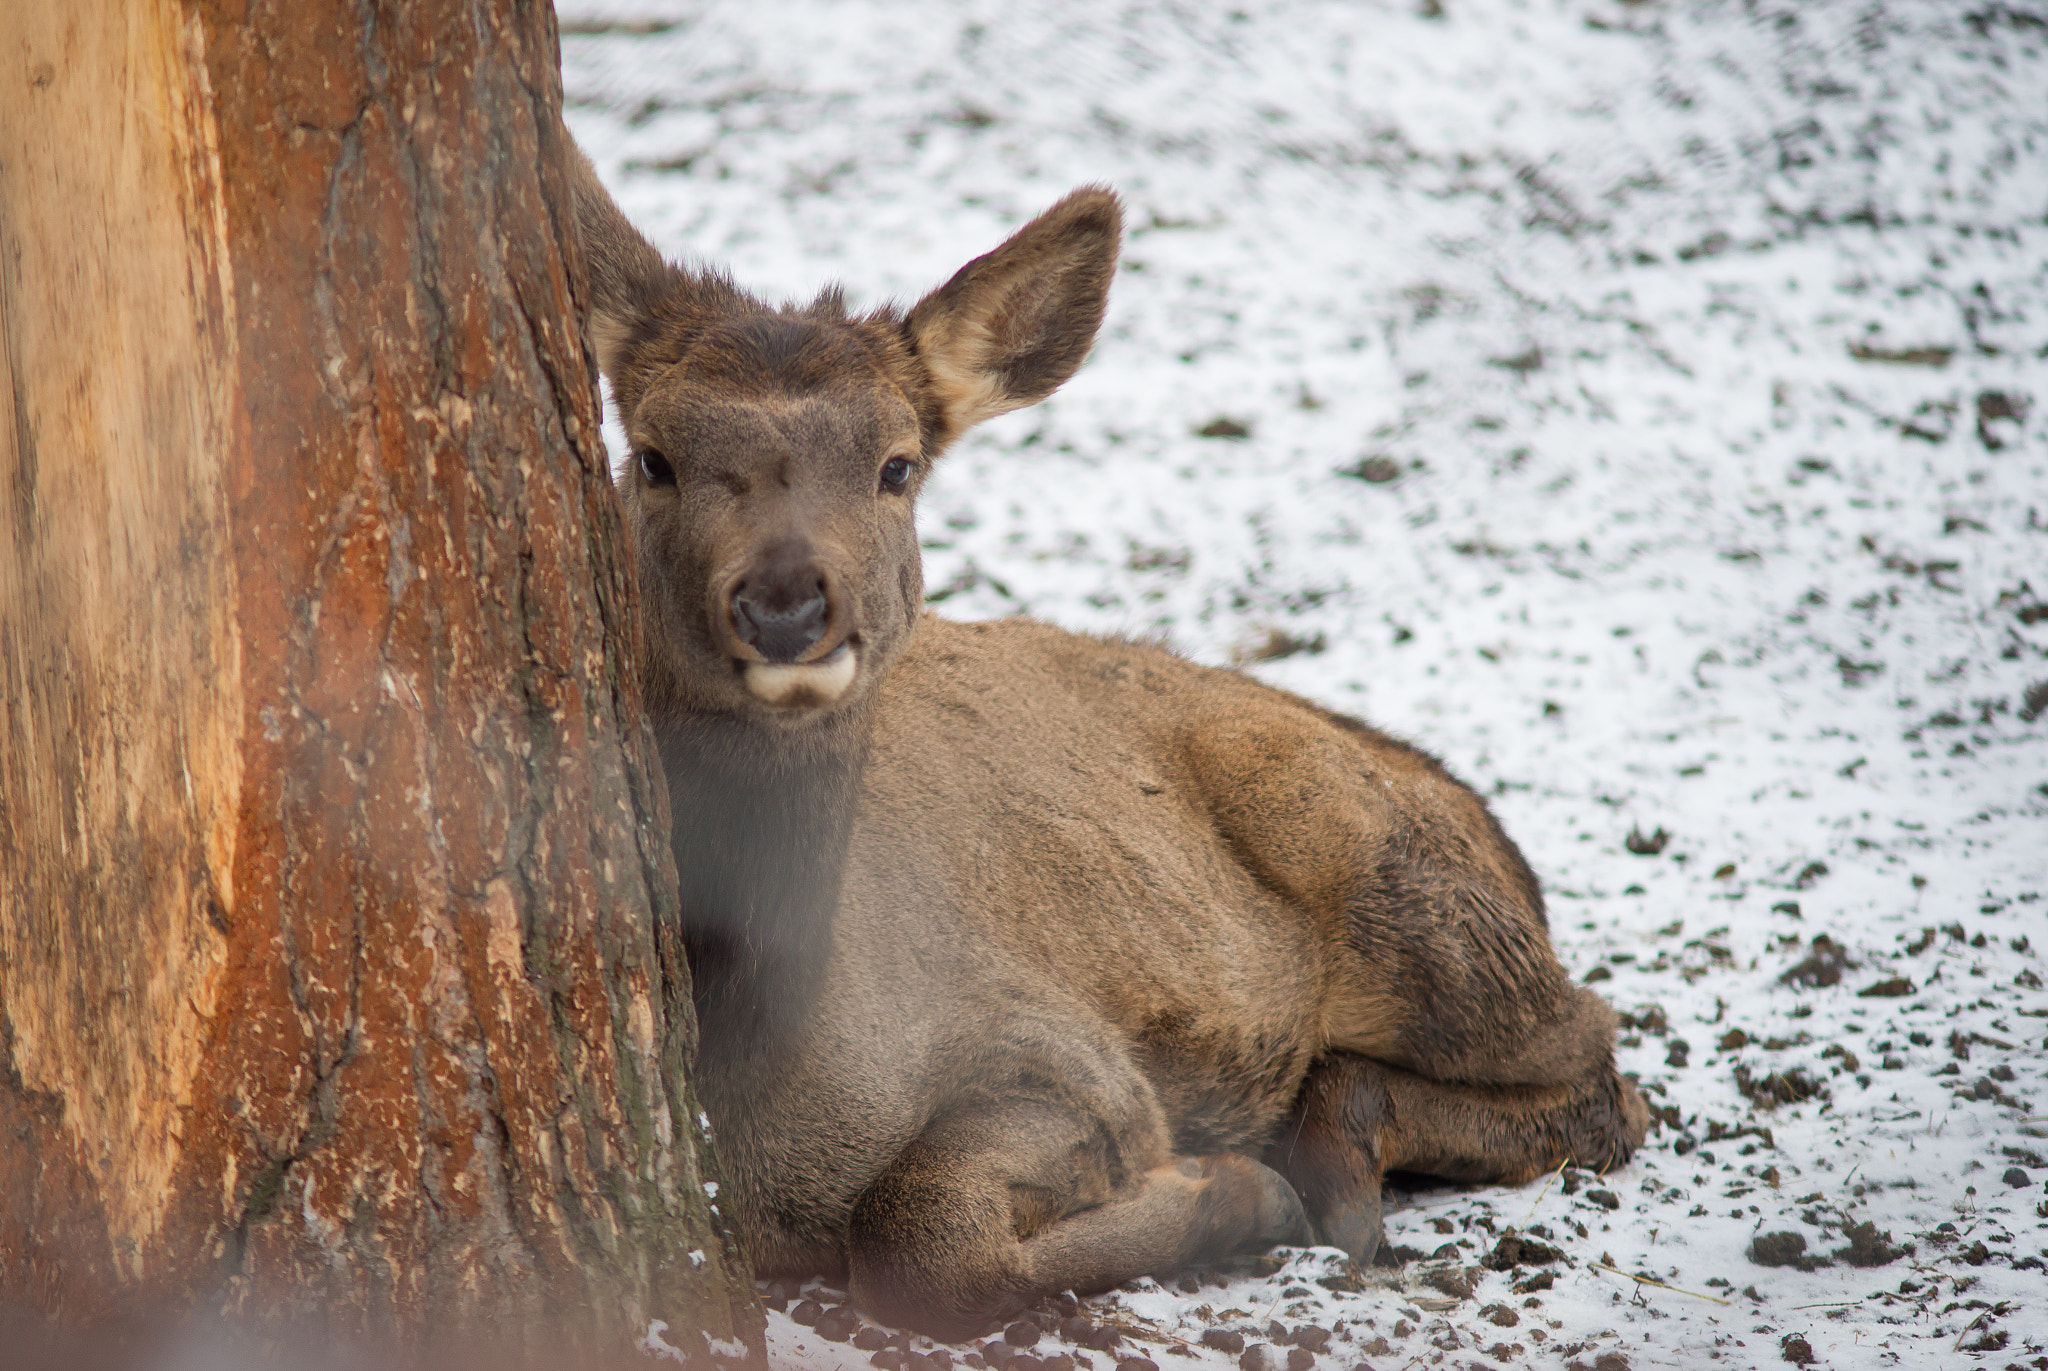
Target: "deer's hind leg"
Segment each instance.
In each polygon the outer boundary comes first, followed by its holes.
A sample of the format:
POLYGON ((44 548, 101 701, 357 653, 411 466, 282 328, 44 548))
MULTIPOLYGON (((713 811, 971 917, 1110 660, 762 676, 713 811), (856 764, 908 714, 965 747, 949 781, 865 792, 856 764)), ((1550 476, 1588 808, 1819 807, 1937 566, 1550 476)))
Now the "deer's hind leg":
POLYGON ((1022 1097, 957 1108, 937 1120, 906 1148, 858 1201, 849 1222, 848 1257, 852 1295, 875 1318, 943 1337, 971 1337, 991 1323, 1061 1290, 1097 1291, 1149 1273, 1311 1237, 1298 1198, 1277 1173, 1244 1156, 1172 1157, 1159 1147, 1155 1163, 1134 1170, 1101 1123, 1058 1101, 1022 1097))
POLYGON ((1521 1184, 1568 1161, 1600 1170, 1624 1163, 1644 1136, 1648 1113, 1631 1085, 1609 1069, 1560 1086, 1471 1086, 1440 1082, 1349 1053, 1332 1053, 1313 1064, 1291 1118, 1267 1151, 1265 1159, 1298 1189, 1319 1241, 1342 1249, 1357 1261, 1370 1261, 1382 1237, 1380 1186, 1385 1171, 1412 1171, 1459 1181, 1521 1184))

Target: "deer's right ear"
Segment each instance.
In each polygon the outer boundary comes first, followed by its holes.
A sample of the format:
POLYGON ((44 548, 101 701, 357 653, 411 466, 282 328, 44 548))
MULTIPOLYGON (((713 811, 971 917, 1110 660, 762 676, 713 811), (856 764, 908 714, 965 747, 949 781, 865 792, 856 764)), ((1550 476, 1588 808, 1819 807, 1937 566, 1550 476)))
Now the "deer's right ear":
POLYGON ((588 331, 602 371, 618 388, 627 362, 626 352, 637 322, 652 316, 672 289, 674 270, 622 214, 598 178, 588 157, 571 142, 570 169, 575 215, 583 246, 590 288, 588 331))
POLYGON ((982 420, 1044 399, 1074 374, 1088 354, 1103 316, 1120 245, 1121 207, 1116 195, 1103 187, 1086 187, 1070 194, 1025 226, 995 251, 966 264, 951 280, 916 304, 904 323, 907 335, 927 372, 937 413, 937 441, 942 447, 982 420))

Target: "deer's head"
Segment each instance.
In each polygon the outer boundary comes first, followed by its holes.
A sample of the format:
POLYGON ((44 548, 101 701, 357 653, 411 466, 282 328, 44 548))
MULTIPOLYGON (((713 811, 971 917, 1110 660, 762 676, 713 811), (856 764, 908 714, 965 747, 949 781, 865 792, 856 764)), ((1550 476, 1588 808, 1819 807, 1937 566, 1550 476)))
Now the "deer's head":
POLYGON ((638 550, 649 650, 669 708, 744 714, 799 725, 867 698, 907 638, 922 603, 921 563, 914 523, 915 499, 942 451, 975 423, 1045 398, 1075 372, 1093 344, 1119 248, 1120 210, 1114 194, 1095 187, 1074 192, 910 308, 849 316, 835 290, 806 307, 771 308, 718 276, 668 265, 625 220, 585 163, 578 168, 577 209, 592 281, 591 336, 634 454, 618 485, 638 550))

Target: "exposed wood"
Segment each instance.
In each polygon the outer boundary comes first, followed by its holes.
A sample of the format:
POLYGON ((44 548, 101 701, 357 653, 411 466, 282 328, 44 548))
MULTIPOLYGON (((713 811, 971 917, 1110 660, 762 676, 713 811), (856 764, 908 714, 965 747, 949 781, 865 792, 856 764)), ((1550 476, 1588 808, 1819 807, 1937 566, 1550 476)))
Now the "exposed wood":
POLYGON ((666 810, 635 678, 636 593, 598 434, 594 377, 574 320, 582 270, 566 220, 554 21, 546 6, 475 0, 381 7, 364 0, 297 0, 291 5, 92 1, 10 7, 0 25, 0 1297, 64 1324, 196 1312, 407 1342, 472 1328, 537 1349, 621 1347, 659 1317, 687 1351, 702 1332, 760 1356, 759 1321, 744 1266, 703 1188, 716 1175, 684 1079, 694 1028, 680 954, 660 941, 675 904, 666 810))

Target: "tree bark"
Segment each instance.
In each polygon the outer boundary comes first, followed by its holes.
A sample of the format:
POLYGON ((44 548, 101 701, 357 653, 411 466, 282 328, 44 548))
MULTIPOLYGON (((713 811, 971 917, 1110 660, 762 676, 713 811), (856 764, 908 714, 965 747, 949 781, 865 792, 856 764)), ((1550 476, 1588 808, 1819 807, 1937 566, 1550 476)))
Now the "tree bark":
POLYGON ((668 936, 677 903, 662 785, 638 695, 636 591, 600 440, 594 370, 576 322, 583 277, 566 194, 555 19, 531 0, 71 0, 9 5, 0 19, 0 1300, 64 1325, 210 1316, 421 1349, 435 1332, 569 1358, 631 1347, 658 1318, 684 1352, 760 1361, 762 1324, 744 1262, 712 1200, 716 1172, 685 1077, 694 1034, 685 966, 668 936))

